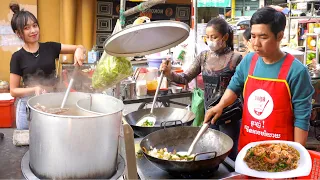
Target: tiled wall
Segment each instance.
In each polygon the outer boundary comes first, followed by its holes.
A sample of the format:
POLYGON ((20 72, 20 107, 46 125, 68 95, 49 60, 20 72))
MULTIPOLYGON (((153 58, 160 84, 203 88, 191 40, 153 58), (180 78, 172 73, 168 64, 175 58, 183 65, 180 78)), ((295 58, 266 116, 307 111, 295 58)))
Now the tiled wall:
MULTIPOLYGON (((120 1, 112 0, 97 0, 97 32, 96 30, 97 37, 97 43, 99 51, 101 55, 103 51, 103 43, 112 33, 118 18, 119 18, 120 1)), ((176 20, 184 22, 190 25, 191 21, 191 5, 163 4, 159 4, 146 11, 148 12, 152 12, 152 16, 151 21, 159 20, 176 20)), ((126 25, 131 24, 140 16, 144 13, 137 13, 126 18, 126 25)), ((126 10, 136 6, 140 4, 135 2, 126 2, 126 10)))

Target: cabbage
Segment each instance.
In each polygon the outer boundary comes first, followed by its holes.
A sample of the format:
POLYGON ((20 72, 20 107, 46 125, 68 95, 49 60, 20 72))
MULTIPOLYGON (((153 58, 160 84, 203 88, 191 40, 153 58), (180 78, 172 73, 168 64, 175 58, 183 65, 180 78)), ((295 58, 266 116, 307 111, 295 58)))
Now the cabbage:
POLYGON ((132 75, 133 72, 131 63, 124 57, 117 57, 106 55, 104 52, 98 63, 92 77, 92 87, 96 89, 109 88, 115 85, 120 82, 124 79, 132 75))

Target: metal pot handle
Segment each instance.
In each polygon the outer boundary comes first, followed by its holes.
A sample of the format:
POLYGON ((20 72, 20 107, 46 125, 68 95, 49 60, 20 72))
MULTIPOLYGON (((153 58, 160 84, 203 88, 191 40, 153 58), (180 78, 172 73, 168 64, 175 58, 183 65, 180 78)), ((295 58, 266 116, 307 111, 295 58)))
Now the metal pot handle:
POLYGON ((26 110, 27 120, 30 121, 31 121, 31 111, 29 106, 27 104, 26 106, 26 110))
POLYGON ((160 127, 166 129, 167 125, 167 123, 174 123, 174 127, 178 126, 180 123, 181 127, 183 124, 181 120, 176 120, 172 121, 167 121, 161 122, 160 127))
POLYGON ((211 154, 209 153, 214 153, 214 156, 210 158, 212 158, 212 159, 216 157, 217 156, 217 152, 215 151, 211 152, 207 152, 194 154, 196 155, 194 156, 193 161, 195 161, 196 157, 200 155, 211 154))

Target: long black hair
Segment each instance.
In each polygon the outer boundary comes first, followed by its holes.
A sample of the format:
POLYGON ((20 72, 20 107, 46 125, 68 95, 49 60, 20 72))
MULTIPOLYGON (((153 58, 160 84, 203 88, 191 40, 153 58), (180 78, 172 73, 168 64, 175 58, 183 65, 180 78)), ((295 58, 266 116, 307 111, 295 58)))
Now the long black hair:
POLYGON ((229 34, 228 39, 226 43, 227 47, 231 48, 231 50, 234 50, 233 39, 233 31, 232 29, 227 22, 223 19, 219 17, 217 17, 212 19, 207 23, 207 27, 212 27, 223 36, 226 34, 229 34))
POLYGON ((29 19, 31 19, 33 22, 38 24, 39 27, 39 24, 37 18, 30 12, 23 9, 20 10, 20 8, 19 4, 15 3, 10 3, 9 7, 12 11, 14 13, 11 20, 11 26, 14 33, 18 33, 18 34, 23 36, 23 30, 25 26, 26 26, 29 19))

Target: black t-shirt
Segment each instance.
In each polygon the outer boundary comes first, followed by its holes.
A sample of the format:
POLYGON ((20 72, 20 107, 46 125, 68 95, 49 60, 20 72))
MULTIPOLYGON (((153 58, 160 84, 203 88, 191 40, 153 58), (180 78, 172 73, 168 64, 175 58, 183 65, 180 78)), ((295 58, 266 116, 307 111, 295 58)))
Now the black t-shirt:
POLYGON ((39 50, 37 54, 28 52, 23 48, 13 54, 11 59, 10 66, 10 73, 16 74, 22 77, 23 79, 24 86, 39 85, 50 86, 54 85, 57 81, 55 77, 56 70, 55 63, 55 59, 58 58, 61 50, 61 44, 54 42, 48 42, 44 43, 39 43, 39 50))

